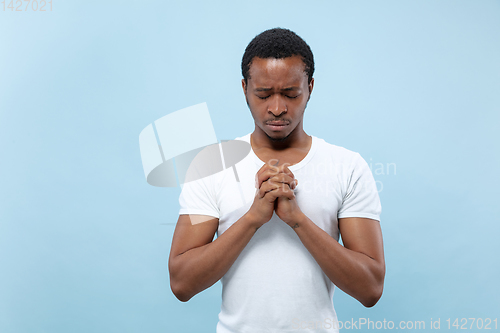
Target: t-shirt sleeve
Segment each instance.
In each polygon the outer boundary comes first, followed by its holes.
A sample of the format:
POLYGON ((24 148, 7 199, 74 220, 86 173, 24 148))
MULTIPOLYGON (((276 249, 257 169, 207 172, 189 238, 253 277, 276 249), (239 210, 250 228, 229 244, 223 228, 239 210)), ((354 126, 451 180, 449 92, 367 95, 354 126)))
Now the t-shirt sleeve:
POLYGON ((185 183, 183 186, 179 199, 180 208, 179 215, 188 214, 205 215, 219 218, 220 216, 215 193, 212 186, 211 177, 206 177, 198 180, 185 183))
POLYGON ((371 171, 365 160, 357 152, 353 162, 353 166, 349 171, 346 190, 342 202, 342 204, 338 212, 338 218, 357 217, 374 219, 380 221, 381 206, 376 184, 371 171))

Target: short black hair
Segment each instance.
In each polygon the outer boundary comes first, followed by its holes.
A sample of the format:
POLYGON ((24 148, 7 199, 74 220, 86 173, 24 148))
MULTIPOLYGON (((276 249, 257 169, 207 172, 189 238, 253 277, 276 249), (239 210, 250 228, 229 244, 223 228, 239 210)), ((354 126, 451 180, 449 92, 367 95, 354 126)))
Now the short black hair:
POLYGON ((271 58, 281 59, 297 55, 301 57, 305 65, 305 71, 308 77, 308 83, 311 82, 314 70, 314 61, 313 54, 308 44, 299 36, 291 30, 282 28, 274 28, 265 31, 253 38, 246 48, 243 56, 241 65, 242 73, 245 83, 250 78, 249 71, 251 63, 254 57, 264 58, 262 59, 271 58))

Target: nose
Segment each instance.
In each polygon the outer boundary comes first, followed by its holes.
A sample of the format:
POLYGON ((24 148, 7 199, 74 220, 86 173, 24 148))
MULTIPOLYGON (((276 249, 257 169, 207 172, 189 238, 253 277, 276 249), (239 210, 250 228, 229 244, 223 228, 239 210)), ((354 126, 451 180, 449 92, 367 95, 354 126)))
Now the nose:
POLYGON ((275 94, 270 100, 267 111, 271 113, 276 117, 280 116, 282 114, 287 112, 287 107, 285 101, 281 95, 279 94, 275 94))

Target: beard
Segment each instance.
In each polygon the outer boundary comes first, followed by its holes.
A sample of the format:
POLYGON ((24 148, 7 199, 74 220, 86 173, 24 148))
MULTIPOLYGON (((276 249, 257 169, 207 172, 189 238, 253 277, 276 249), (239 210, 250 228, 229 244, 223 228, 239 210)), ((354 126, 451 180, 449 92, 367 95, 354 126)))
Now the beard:
POLYGON ((264 130, 264 132, 269 139, 274 142, 283 142, 287 140, 292 133, 293 131, 287 134, 286 136, 282 137, 272 137, 267 133, 264 130))

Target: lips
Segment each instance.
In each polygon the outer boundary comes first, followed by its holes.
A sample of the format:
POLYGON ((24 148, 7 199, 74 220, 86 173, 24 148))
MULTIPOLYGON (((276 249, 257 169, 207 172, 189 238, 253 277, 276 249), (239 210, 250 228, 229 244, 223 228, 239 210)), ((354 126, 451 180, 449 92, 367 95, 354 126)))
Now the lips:
POLYGON ((266 121, 265 124, 272 130, 278 130, 278 131, 282 129, 290 123, 287 121, 280 120, 278 121, 266 121))
POLYGON ((265 124, 271 126, 285 126, 289 124, 289 121, 283 120, 269 120, 271 121, 266 121, 265 124))

